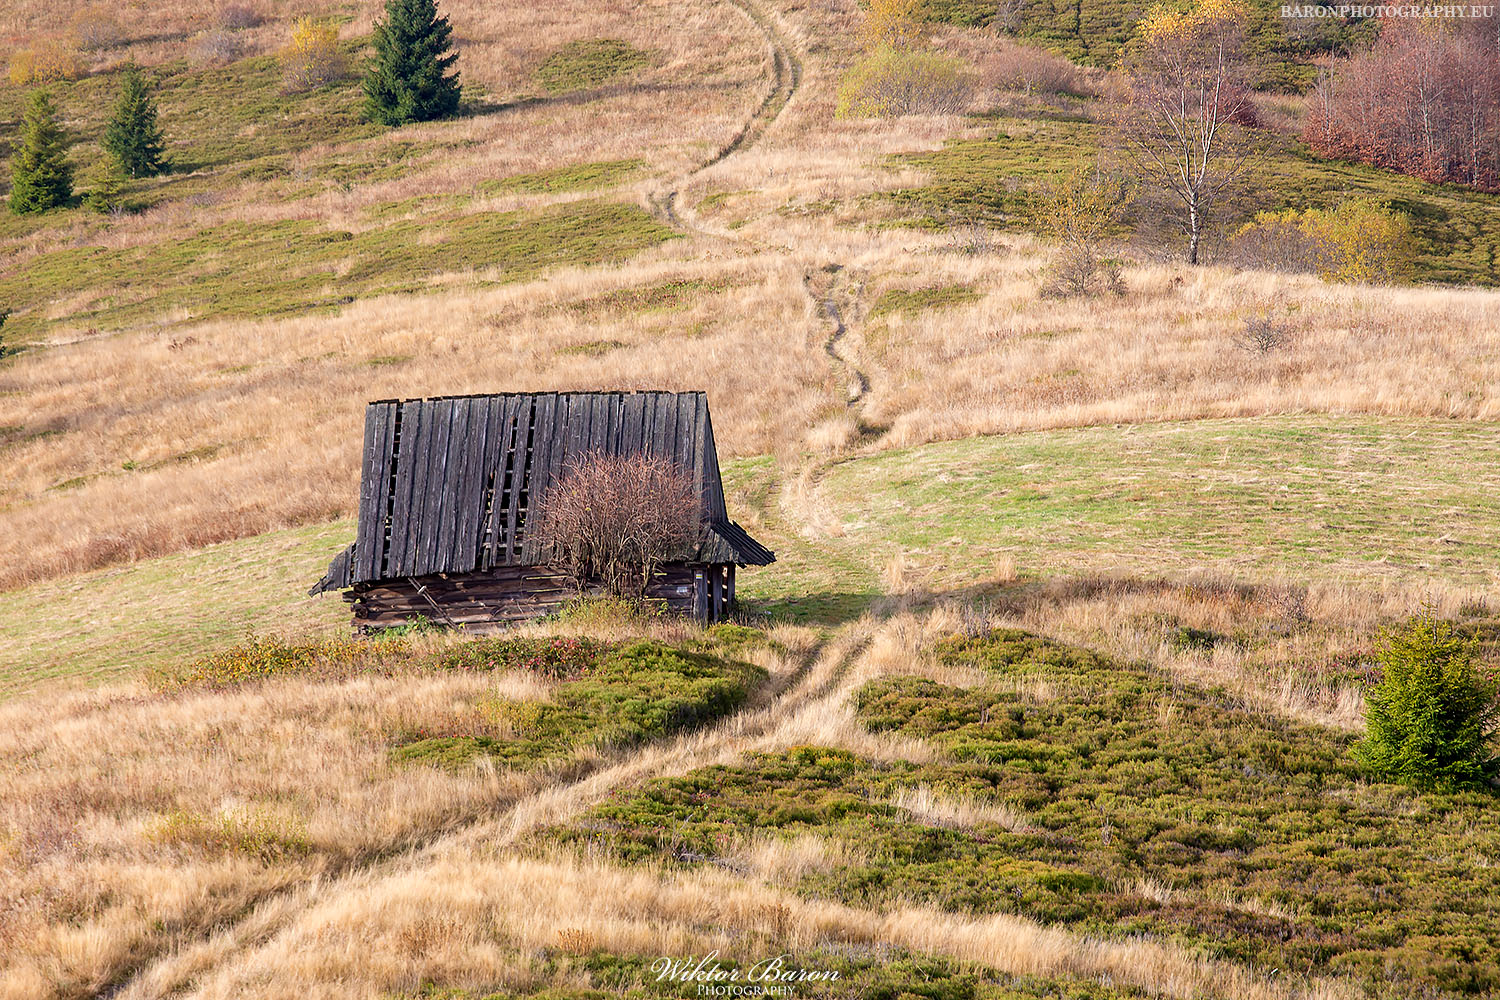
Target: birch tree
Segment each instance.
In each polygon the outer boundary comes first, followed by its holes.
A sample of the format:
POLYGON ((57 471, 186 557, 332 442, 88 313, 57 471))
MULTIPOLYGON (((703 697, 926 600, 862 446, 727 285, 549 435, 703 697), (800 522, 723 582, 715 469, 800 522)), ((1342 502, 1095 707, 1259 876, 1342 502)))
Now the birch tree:
POLYGON ((1120 146, 1145 185, 1165 192, 1187 237, 1189 262, 1199 264, 1202 242, 1228 189, 1241 177, 1257 146, 1250 127, 1256 119, 1250 91, 1251 70, 1244 53, 1246 12, 1235 0, 1200 0, 1194 8, 1182 13, 1158 5, 1139 22, 1137 39, 1122 61, 1112 122, 1120 146))

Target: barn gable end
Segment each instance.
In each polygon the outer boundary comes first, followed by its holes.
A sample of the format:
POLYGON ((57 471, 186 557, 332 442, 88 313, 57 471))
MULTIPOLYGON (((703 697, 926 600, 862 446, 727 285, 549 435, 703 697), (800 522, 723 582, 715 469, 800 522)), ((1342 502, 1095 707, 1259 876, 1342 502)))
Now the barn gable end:
POLYGON ((706 396, 699 391, 506 394, 372 402, 366 412, 357 533, 354 543, 336 557, 310 593, 409 584, 431 577, 439 587, 450 579, 467 576, 500 579, 528 567, 546 567, 552 554, 526 527, 531 508, 574 462, 590 455, 645 454, 669 459, 692 473, 701 497, 702 531, 695 551, 683 553, 681 564, 729 567, 769 564, 775 557, 728 517, 706 396))

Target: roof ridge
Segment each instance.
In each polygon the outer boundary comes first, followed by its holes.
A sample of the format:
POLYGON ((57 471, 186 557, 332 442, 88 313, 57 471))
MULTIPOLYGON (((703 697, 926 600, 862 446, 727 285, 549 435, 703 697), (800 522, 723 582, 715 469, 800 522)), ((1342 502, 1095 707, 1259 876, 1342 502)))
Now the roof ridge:
POLYGON ((558 396, 630 396, 634 395, 707 396, 707 390, 633 389, 615 390, 552 390, 451 394, 411 397, 389 397, 367 401, 367 406, 376 404, 427 402, 458 399, 558 396))

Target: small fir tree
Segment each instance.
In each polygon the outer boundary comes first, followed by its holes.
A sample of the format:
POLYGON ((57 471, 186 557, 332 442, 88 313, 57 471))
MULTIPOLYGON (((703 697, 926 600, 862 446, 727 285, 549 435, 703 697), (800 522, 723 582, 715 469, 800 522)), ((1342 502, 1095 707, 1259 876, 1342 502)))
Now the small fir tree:
POLYGON ((72 168, 66 159, 67 139, 58 122, 55 106, 46 91, 36 91, 31 96, 24 116, 20 138, 12 164, 12 190, 10 200, 11 211, 18 214, 45 211, 67 203, 72 195, 72 168))
POLYGON ((1475 645, 1457 634, 1452 624, 1425 611, 1386 635, 1378 656, 1384 676, 1367 701, 1365 738, 1356 748, 1356 757, 1381 775, 1421 787, 1445 789, 1483 785, 1500 771, 1500 762, 1492 753, 1493 728, 1500 711, 1500 681, 1475 663, 1475 645))
POLYGON ((461 91, 457 72, 449 73, 458 56, 451 51, 451 26, 446 16, 438 16, 435 0, 387 0, 385 20, 376 24, 373 37, 375 54, 368 67, 364 82, 367 115, 371 120, 391 126, 450 117, 458 108, 461 91))
POLYGON ((134 178, 154 176, 165 170, 163 133, 158 122, 158 111, 144 75, 133 61, 125 68, 121 92, 112 116, 105 129, 102 145, 113 158, 124 176, 134 178))

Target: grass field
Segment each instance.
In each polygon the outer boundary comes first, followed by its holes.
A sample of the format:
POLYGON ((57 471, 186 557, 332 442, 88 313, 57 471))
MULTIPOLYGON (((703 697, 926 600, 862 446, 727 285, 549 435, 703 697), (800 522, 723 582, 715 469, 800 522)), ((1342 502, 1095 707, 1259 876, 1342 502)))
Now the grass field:
POLYGON ((1375 585, 1441 583, 1490 593, 1500 582, 1500 445, 1492 425, 1463 422, 1319 417, 1288 417, 1093 428, 973 439, 884 454, 835 466, 822 484, 832 508, 843 512, 845 538, 875 561, 901 555, 932 587, 960 586, 1007 560, 1023 575, 1039 578, 1097 572, 1172 576, 1203 569, 1244 580, 1338 580, 1375 585))
MULTIPOLYGON (((776 565, 743 573, 738 590, 747 615, 829 627, 857 618, 888 593, 1022 592, 1040 581, 1098 576, 1188 582, 1205 573, 1250 585, 1324 584, 1480 602, 1499 587, 1500 447, 1489 424, 1453 421, 1292 417, 1085 428, 968 439, 837 462, 807 494, 797 493, 795 474, 770 457, 733 460, 723 470, 735 517, 778 553, 776 565)), ((52 679, 98 682, 125 679, 269 630, 290 637, 343 634, 349 613, 342 600, 304 595, 354 529, 341 519, 51 581, 0 594, 0 693, 13 695, 52 679)))
MULTIPOLYGON (((1114 0, 1030 4, 1018 34, 1086 62, 1067 97, 996 84, 1018 44, 985 25, 1005 4, 933 0, 937 45, 972 62, 981 83, 969 115, 836 119, 837 85, 859 53, 863 4, 750 0, 440 0, 454 24, 466 99, 457 119, 384 131, 361 121, 354 75, 307 94, 284 94, 276 55, 300 13, 332 14, 351 58, 364 51, 379 4, 316 0, 258 5, 259 25, 228 30, 222 0, 135 5, 13 0, 0 15, 5 47, 115 21, 119 37, 85 56, 86 76, 54 87, 84 188, 95 182, 103 118, 128 58, 155 80, 175 171, 125 186, 129 211, 0 218, 0 307, 11 307, 0 391, 0 1000, 587 1000, 698 995, 693 984, 659 982, 652 961, 718 953, 726 966, 771 958, 841 976, 798 985, 803 1000, 1476 1000, 1500 991, 1495 795, 1426 793, 1385 784, 1353 760, 1383 630, 1425 604, 1500 663, 1500 238, 1497 199, 1316 159, 1278 138, 1232 213, 1369 196, 1411 211, 1423 241, 1419 286, 1367 287, 1172 260, 1155 225, 1126 247, 1120 296, 1050 299, 1040 289, 1057 250, 1021 224, 1028 191, 1098 154, 1097 66, 1111 63, 1139 11, 1114 0), (741 620, 709 628, 604 601, 480 640, 417 628, 371 640, 350 638, 347 604, 305 592, 353 535, 363 404, 384 397, 603 388, 707 391, 731 514, 779 558, 738 575, 741 620), (1268 351, 1244 346, 1256 320, 1281 333, 1268 351)), ((1335 24, 1289 40, 1267 0, 1255 0, 1257 45, 1281 88, 1358 33, 1335 24)), ((0 152, 12 145, 24 91, 0 81, 0 152)), ((1268 115, 1290 130, 1302 99, 1279 94, 1268 115)))

